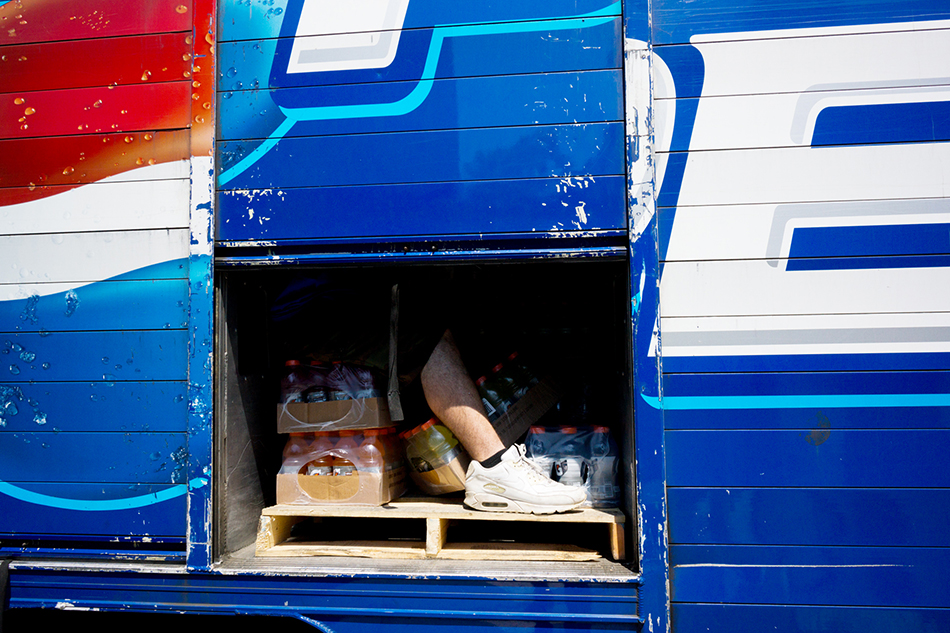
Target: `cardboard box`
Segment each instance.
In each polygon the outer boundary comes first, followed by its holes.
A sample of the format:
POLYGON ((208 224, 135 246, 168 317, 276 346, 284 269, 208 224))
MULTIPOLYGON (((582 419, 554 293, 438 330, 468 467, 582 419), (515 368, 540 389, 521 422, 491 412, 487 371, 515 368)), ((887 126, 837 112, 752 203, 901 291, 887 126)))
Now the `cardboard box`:
POLYGON ((316 504, 369 505, 373 506, 385 504, 401 496, 406 488, 405 468, 401 466, 380 472, 356 472, 345 476, 323 475, 308 475, 296 473, 277 474, 277 504, 311 505, 316 504))
POLYGON ((525 434, 530 426, 535 423, 552 408, 556 405, 560 398, 560 390, 556 382, 550 378, 545 378, 532 387, 523 397, 516 402, 501 416, 492 423, 504 446, 509 447, 525 434))
POLYGON ((277 433, 291 433, 354 430, 389 427, 397 424, 391 420, 386 398, 367 398, 311 403, 295 403, 277 404, 277 433))

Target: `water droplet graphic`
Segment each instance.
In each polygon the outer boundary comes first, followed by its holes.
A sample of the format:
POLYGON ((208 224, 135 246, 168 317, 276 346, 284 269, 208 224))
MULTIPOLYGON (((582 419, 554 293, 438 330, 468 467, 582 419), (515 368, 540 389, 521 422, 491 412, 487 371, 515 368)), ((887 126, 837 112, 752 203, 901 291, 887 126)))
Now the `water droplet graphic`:
POLYGON ((124 142, 128 144, 132 143, 135 139, 135 137, 131 135, 127 135, 123 138, 124 142))
POLYGON ((193 41, 191 34, 185 37, 185 42, 187 45, 191 45, 193 41))
POLYGON ((22 105, 26 101, 23 97, 18 97, 14 99, 14 104, 17 105, 22 105))
POLYGON ((66 309, 64 314, 68 317, 72 316, 75 312, 80 302, 78 295, 74 290, 70 290, 65 294, 66 309))
POLYGON ((150 71, 146 70, 145 70, 141 76, 141 81, 147 81, 151 75, 150 71))
POLYGON ((154 452, 153 452, 149 455, 149 459, 153 461, 158 461, 162 456, 160 452, 156 451, 154 452))
POLYGON ((192 57, 190 54, 186 53, 182 55, 182 60, 184 61, 188 61, 192 59, 192 57))
POLYGON ((18 366, 12 363, 9 367, 9 372, 14 375, 18 375, 20 374, 20 370, 18 366))
POLYGON ((154 137, 155 136, 151 133, 146 133, 143 135, 143 139, 146 141, 151 141, 154 137))
POLYGON ((75 169, 71 166, 67 166, 67 167, 63 169, 63 175, 68 175, 74 173, 75 169))
POLYGON ((34 422, 39 425, 45 425, 47 422, 47 414, 43 412, 36 412, 33 419, 34 422))
POLYGON ((47 370, 50 368, 50 364, 49 362, 45 362, 41 365, 42 369, 47 370))
POLYGON ((23 361, 29 363, 35 361, 36 355, 34 352, 24 351, 20 353, 19 358, 23 361))
POLYGON ((186 13, 188 9, 185 5, 178 5, 175 9, 177 13, 182 14, 186 13))

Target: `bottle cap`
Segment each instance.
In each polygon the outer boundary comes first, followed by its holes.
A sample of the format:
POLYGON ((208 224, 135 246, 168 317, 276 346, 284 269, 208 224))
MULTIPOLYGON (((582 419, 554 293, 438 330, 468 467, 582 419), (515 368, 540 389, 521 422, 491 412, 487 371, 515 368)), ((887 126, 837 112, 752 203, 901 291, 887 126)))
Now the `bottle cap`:
POLYGON ((439 422, 438 418, 433 417, 424 423, 412 429, 400 433, 400 437, 403 439, 407 439, 426 429, 431 428, 435 424, 439 422))

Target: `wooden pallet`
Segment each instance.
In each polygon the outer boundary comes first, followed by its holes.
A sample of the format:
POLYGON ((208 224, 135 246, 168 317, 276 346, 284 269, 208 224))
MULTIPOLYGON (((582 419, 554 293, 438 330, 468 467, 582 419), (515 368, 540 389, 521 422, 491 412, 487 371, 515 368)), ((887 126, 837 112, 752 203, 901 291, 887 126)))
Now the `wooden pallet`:
MULTIPOLYGON (((585 509, 550 515, 531 515, 474 511, 467 508, 458 500, 426 497, 400 499, 378 507, 318 505, 277 505, 263 509, 256 544, 256 556, 355 556, 377 558, 421 559, 430 558, 480 560, 535 560, 588 561, 603 558, 599 549, 589 547, 591 540, 609 544, 610 556, 615 560, 623 560, 625 553, 622 511, 614 509, 585 509), (495 532, 505 533, 505 527, 514 528, 512 521, 527 525, 526 533, 554 537, 565 524, 586 524, 591 531, 608 527, 582 544, 539 542, 507 542, 503 539, 481 541, 481 535, 472 542, 456 542, 451 537, 454 532, 462 532, 463 522, 490 522, 495 532), (380 526, 379 532, 387 532, 385 519, 409 520, 410 535, 402 540, 346 540, 349 530, 345 521, 332 526, 332 520, 359 519, 363 526, 380 526), (293 525, 309 519, 315 520, 318 537, 303 538, 290 536, 293 525), (509 522, 506 527, 495 522, 509 522), (417 525, 417 535, 410 531, 417 525)), ((482 533, 487 523, 478 523, 475 532, 482 533)))

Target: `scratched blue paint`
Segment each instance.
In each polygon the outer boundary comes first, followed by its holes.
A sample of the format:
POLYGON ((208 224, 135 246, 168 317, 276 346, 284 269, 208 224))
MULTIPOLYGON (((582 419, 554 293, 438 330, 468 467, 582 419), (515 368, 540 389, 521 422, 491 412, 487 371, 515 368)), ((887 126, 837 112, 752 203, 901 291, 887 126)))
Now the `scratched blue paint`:
MULTIPOLYGON (((211 252, 210 244, 197 243, 193 235, 192 243, 196 246, 190 257, 189 270, 189 339, 187 364, 189 377, 188 388, 188 422, 187 455, 181 475, 190 482, 205 481, 211 476, 212 453, 213 449, 212 433, 214 391, 213 355, 214 335, 214 303, 213 258, 203 252, 211 252)), ((188 543, 187 563, 190 569, 207 569, 212 562, 210 526, 212 509, 211 486, 193 486, 189 488, 188 505, 188 543)), ((198 221, 214 226, 210 201, 197 206, 203 213, 198 221)), ((208 231, 206 240, 213 241, 213 232, 208 231)))
MULTIPOLYGON (((422 73, 418 83, 409 94, 395 101, 380 103, 367 103, 339 106, 317 106, 301 108, 280 108, 287 119, 262 143, 236 164, 218 176, 218 184, 224 186, 268 153, 296 122, 373 117, 393 117, 410 113, 425 101, 431 90, 443 43, 446 38, 509 33, 519 33, 548 30, 548 25, 543 22, 512 22, 495 24, 478 24, 442 27, 433 32, 422 73)), ((619 2, 604 8, 561 21, 565 28, 572 29, 595 26, 609 21, 619 10, 619 2)))
MULTIPOLYGON (((232 181, 229 186, 239 189, 287 189, 312 186, 364 185, 505 179, 623 175, 623 123, 613 123, 489 128, 344 136, 285 138, 253 166, 232 181)), ((222 153, 229 154, 234 143, 222 143, 222 153)), ((271 197, 281 197, 281 193, 271 193, 271 197)))
MULTIPOLYGON (((511 33, 488 34, 448 39, 443 44, 434 78, 473 77, 621 68, 620 50, 616 45, 619 40, 620 20, 616 18, 598 25, 568 29, 558 20, 547 21, 548 29, 511 33), (518 50, 518 55, 511 55, 510 50, 518 50)), ((219 89, 225 93, 262 88, 279 88, 328 85, 361 85, 385 82, 415 82, 421 77, 432 36, 433 29, 404 30, 400 35, 398 54, 392 63, 383 68, 288 74, 279 70, 287 65, 286 52, 277 47, 289 47, 291 40, 265 40, 228 42, 222 43, 219 55, 219 89)))
POLYGON ((254 195, 251 205, 245 192, 220 192, 217 203, 219 240, 274 240, 294 238, 445 235, 462 234, 497 234, 551 230, 555 231, 616 229, 625 227, 625 189, 623 176, 599 176, 565 182, 557 178, 364 186, 360 187, 322 187, 264 191, 254 195), (372 223, 351 211, 357 208, 373 209, 372 223), (421 214, 418 209, 450 209, 451 213, 421 214), (582 207, 588 219, 586 225, 579 222, 577 207, 582 207), (248 208, 255 210, 250 218, 248 208))
MULTIPOLYGON (((623 120, 621 72, 609 69, 591 71, 461 78, 435 80, 430 97, 419 108, 404 116, 393 118, 371 118, 300 122, 288 131, 285 137, 429 130, 545 124, 617 121, 623 120)), ((317 88, 238 92, 220 101, 219 138, 224 141, 256 139, 268 136, 284 116, 273 100, 280 94, 284 104, 301 106, 312 102, 345 104, 357 102, 365 97, 366 87, 330 85, 317 88)), ((404 94, 416 84, 407 81, 374 85, 375 90, 404 94)), ((230 151, 222 152, 223 170, 234 162, 230 151)))

